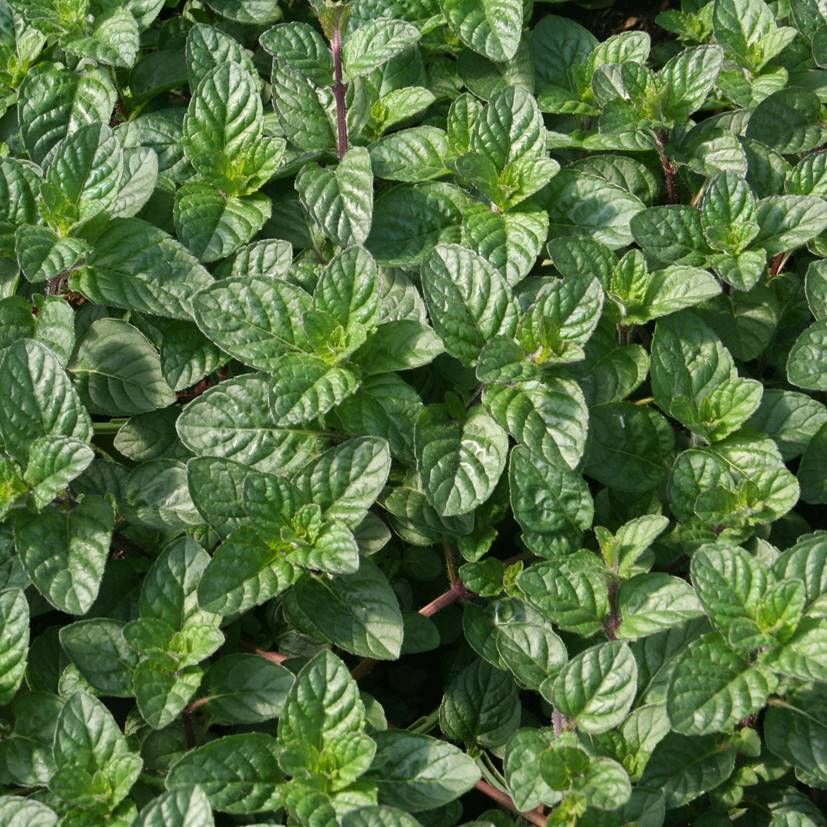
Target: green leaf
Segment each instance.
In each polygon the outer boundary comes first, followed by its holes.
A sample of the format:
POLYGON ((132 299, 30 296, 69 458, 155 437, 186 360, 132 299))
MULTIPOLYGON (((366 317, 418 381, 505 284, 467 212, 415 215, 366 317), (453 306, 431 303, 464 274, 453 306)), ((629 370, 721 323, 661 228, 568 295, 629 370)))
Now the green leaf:
POLYGON ((777 705, 770 706, 766 712, 764 730, 768 750, 782 760, 806 771, 822 782, 827 781, 827 762, 824 755, 823 746, 827 721, 825 717, 825 685, 817 683, 800 687, 777 705))
POLYGON ((427 498, 440 516, 449 517, 469 512, 488 499, 492 493, 505 467, 508 449, 506 432, 479 406, 471 409, 462 423, 454 420, 445 406, 429 406, 421 412, 415 424, 414 439, 417 464, 427 498))
POLYGON ((175 401, 175 396, 163 378, 158 353, 138 329, 124 321, 104 317, 92 323, 79 343, 78 349, 68 367, 75 378, 79 392, 91 410, 113 416, 130 415, 163 408, 175 401))
POLYGON ((498 423, 531 452, 552 462, 562 459, 570 468, 576 468, 584 451, 588 426, 588 411, 579 385, 571 380, 553 378, 543 382, 529 382, 512 385, 492 385, 485 388, 482 403, 498 423))
POLYGON ((746 659, 732 651, 719 634, 711 634, 692 642, 678 658, 672 671, 667 693, 667 710, 673 730, 686 735, 702 735, 732 730, 742 719, 762 709, 776 681, 760 667, 753 667, 746 659))
POLYGON ((86 245, 79 239, 59 237, 56 232, 45 226, 24 224, 18 227, 14 235, 14 239, 17 261, 24 276, 30 283, 37 283, 57 278, 70 271, 78 265, 87 249, 86 245))
POLYGON ((278 726, 278 743, 283 752, 281 762, 289 764, 288 773, 301 770, 303 760, 311 762, 309 768, 328 752, 329 747, 349 735, 363 733, 365 726, 365 709, 356 684, 343 662, 331 652, 323 650, 310 660, 299 673, 288 695, 278 726))
POLYGON ((380 264, 391 266, 408 266, 421 263, 430 253, 433 246, 439 243, 458 243, 464 209, 470 206, 470 202, 462 190, 448 184, 436 182, 429 182, 389 189, 376 199, 373 222, 366 245, 380 264))
POLYGON ((416 44, 420 37, 419 28, 403 20, 395 20, 381 17, 367 22, 348 34, 344 41, 342 53, 346 76, 352 79, 368 74, 390 60, 397 55, 416 44))
POLYGON ((359 379, 356 373, 345 368, 328 366, 322 359, 306 354, 295 353, 285 355, 279 358, 273 369, 274 374, 270 390, 270 407, 278 427, 296 425, 316 419, 325 414, 355 392, 359 386, 359 379))
POLYGON ((820 121, 820 101, 814 93, 805 89, 792 86, 769 95, 761 101, 752 113, 746 132, 747 137, 760 142, 782 154, 794 154, 814 148, 824 141, 824 129, 820 121))
POLYGON ((604 296, 600 283, 594 278, 587 275, 564 280, 555 279, 545 283, 534 301, 520 321, 516 338, 531 360, 541 365, 579 361, 584 357, 582 347, 587 342, 599 322, 604 296))
POLYGON ((42 71, 28 74, 20 90, 20 100, 18 106, 22 140, 31 159, 38 164, 43 164, 55 146, 64 138, 84 126, 108 122, 117 98, 117 92, 108 73, 101 69, 93 69, 78 73, 52 65, 45 65, 42 71))
POLYGON ((813 503, 827 503, 827 489, 822 471, 824 462, 827 455, 827 422, 815 434, 806 449, 799 464, 798 473, 798 478, 801 490, 801 498, 804 502, 813 503))
POLYGON ((655 749, 639 782, 639 786, 644 789, 662 791, 667 808, 678 808, 698 798, 706 792, 715 788, 729 778, 735 766, 736 752, 727 742, 716 736, 691 737, 671 732, 655 749))
POLYGON ((263 138, 263 111, 257 82, 242 65, 232 62, 226 62, 219 65, 201 79, 191 99, 183 125, 183 148, 192 165, 212 185, 230 194, 243 194, 254 191, 271 176, 279 164, 284 143, 277 139, 263 138))
POLYGON ((24 338, 5 349, 0 356, 0 385, 9 404, 0 406, 0 439, 22 466, 27 463, 29 446, 41 437, 61 435, 89 443, 92 435, 91 419, 54 353, 42 344, 24 338))
POLYGON ((195 694, 201 682, 203 672, 199 667, 193 666, 181 668, 174 658, 160 653, 142 659, 133 673, 133 687, 138 708, 144 720, 154 729, 159 730, 169 725, 178 717, 195 694))
POLYGON ((630 228, 635 241, 649 254, 664 262, 694 266, 703 265, 712 251, 705 239, 700 211, 688 206, 680 205, 670 205, 661 207, 651 207, 638 213, 631 219, 630 228))
POLYGON ((767 197, 757 203, 756 219, 760 229, 753 241, 754 245, 762 247, 771 255, 802 246, 823 231, 827 225, 827 206, 822 198, 815 196, 784 195, 767 197))
POLYGON ((740 622, 754 619, 757 615, 758 607, 771 582, 766 571, 757 560, 741 548, 722 545, 710 546, 700 549, 692 558, 691 569, 694 588, 713 624, 722 634, 731 636, 731 628, 740 622))
POLYGON ((51 435, 39 438, 30 445, 29 458, 23 477, 25 482, 30 486, 35 508, 41 509, 53 500, 62 491, 67 488, 68 484, 86 469, 95 457, 91 447, 77 439, 51 435))
POLYGON ((397 599, 384 574, 371 560, 362 558, 358 571, 331 579, 305 574, 285 596, 285 611, 297 626, 315 637, 330 641, 344 650, 360 656, 382 660, 394 660, 399 656, 403 635, 402 617, 397 599))
MULTIPOLYGON (((273 107, 285 138, 300 150, 312 152, 324 151, 336 146, 336 136, 334 128, 322 103, 319 99, 313 81, 300 71, 290 65, 291 55, 289 50, 285 57, 274 60, 272 79, 273 107)), ((330 74, 326 82, 330 82, 330 74)))
POLYGON ((95 690, 106 696, 132 697, 132 672, 137 662, 136 654, 128 644, 123 634, 123 622, 102 618, 93 618, 73 623, 61 628, 59 636, 61 646, 82 675, 95 690))
POLYGON ((377 747, 373 762, 365 778, 376 784, 382 803, 409 812, 417 812, 445 806, 472 788, 481 775, 472 759, 452 745, 428 736, 401 731, 387 731, 373 734, 377 747))
POLYGON ((526 812, 542 804, 554 805, 562 798, 561 793, 551 788, 543 779, 540 772, 540 760, 543 753, 553 745, 553 736, 548 730, 527 728, 517 731, 508 742, 504 760, 504 769, 508 790, 520 811, 526 812))
POLYGON ((546 141, 543 126, 542 116, 532 95, 520 86, 509 86, 494 94, 480 116, 475 121, 470 138, 471 151, 489 162, 498 173, 503 171, 502 182, 508 181, 508 167, 518 162, 545 155, 546 141))
POLYGON ((99 213, 108 211, 115 203, 123 170, 123 154, 120 142, 108 126, 98 124, 83 127, 70 135, 59 144, 52 156, 41 187, 41 211, 48 224, 59 230, 64 231, 88 221, 99 213))
POLYGON ((264 32, 259 39, 261 46, 272 56, 311 80, 315 85, 320 86, 331 83, 333 76, 333 64, 330 50, 321 33, 307 23, 296 21, 280 23, 264 32))
POLYGON ((737 255, 744 251, 760 230, 756 215, 756 206, 754 197, 744 179, 731 172, 723 172, 711 179, 706 188, 700 205, 702 227, 706 241, 714 249, 737 255))
POLYGON ((306 501, 311 501, 321 506, 323 519, 340 521, 351 527, 355 527, 363 520, 385 485, 390 471, 391 459, 386 440, 374 437, 362 437, 349 440, 329 449, 308 465, 294 478, 294 482, 306 501))
POLYGON ((134 827, 193 827, 213 827, 214 821, 209 799, 201 787, 195 785, 188 788, 184 787, 163 793, 154 799, 142 809, 137 819, 134 823, 134 827))
POLYGON ((203 688, 205 709, 215 721, 225 724, 254 724, 274 719, 280 715, 284 707, 288 693, 294 682, 294 675, 284 667, 259 656, 250 654, 228 654, 213 663, 207 673, 203 688))
POLYGON ((450 27, 465 45, 492 61, 501 62, 510 60, 516 53, 522 32, 523 9, 519 0, 485 0, 479 3, 473 3, 468 0, 442 0, 440 5, 450 27))
POLYGON ((277 764, 278 746, 276 739, 262 733, 242 733, 219 738, 188 752, 173 764, 166 780, 167 788, 172 792, 197 784, 204 790, 212 807, 220 812, 247 814, 277 809, 281 804, 281 783, 284 779, 277 764))
POLYGON ((268 405, 269 381, 261 374, 250 373, 228 380, 209 389, 185 407, 176 421, 176 429, 184 445, 197 456, 224 457, 267 472, 291 473, 320 451, 324 444, 320 436, 316 438, 312 432, 278 427, 268 405))
POLYGON ((216 12, 226 18, 241 24, 254 25, 265 25, 279 20, 282 15, 282 11, 275 0, 234 0, 209 0, 208 5, 216 12))
POLYGON ((509 466, 509 481, 513 514, 523 531, 523 541, 540 556, 549 556, 558 551, 567 551, 577 547, 581 533, 591 526, 594 508, 592 498, 584 479, 561 463, 553 463, 519 445, 512 451, 509 466))
POLYGON ((582 550, 553 562, 540 562, 529 567, 517 576, 517 587, 526 600, 557 626, 585 637, 589 637, 601 629, 605 617, 610 609, 608 587, 605 570, 595 554, 582 550))
POLYGON ((761 404, 749 422, 755 428, 773 438, 786 462, 793 459, 805 452, 827 420, 827 408, 807 394, 777 389, 768 388, 764 391, 761 404))
POLYGON ((0 657, 0 702, 5 706, 13 699, 25 675, 29 643, 29 608, 24 592, 20 589, 6 589, 0 592, 0 657))
POLYGON ((515 598, 499 600, 494 604, 494 624, 497 632, 495 640, 499 660, 512 672, 520 684, 536 689, 548 678, 557 673, 567 659, 566 648, 562 641, 554 632, 550 623, 530 606, 515 598))
POLYGON ((632 705, 637 688, 637 666, 633 655, 627 644, 619 642, 611 642, 590 647, 568 662, 555 679, 550 689, 550 698, 555 707, 585 733, 598 734, 613 728, 623 721, 632 705))
POLYGON ((410 182, 426 181, 435 178, 441 177, 447 173, 446 158, 448 151, 448 144, 445 131, 436 127, 425 125, 395 132, 376 141, 370 148, 371 166, 376 177, 388 180, 410 182))
POLYGON ((82 57, 88 57, 103 63, 128 68, 134 64, 139 50, 139 30, 137 22, 131 13, 126 9, 113 9, 95 17, 92 29, 88 35, 80 35, 69 39, 65 44, 66 50, 82 57))
POLYGON ((649 213, 642 201, 622 188, 595 176, 570 170, 564 170, 553 178, 541 196, 542 203, 549 209, 549 229, 552 236, 562 235, 566 236, 589 237, 614 249, 625 247, 635 240, 640 241, 636 227, 636 216, 649 213))
POLYGON ((673 466, 669 484, 669 493, 672 510, 681 519, 689 519, 694 514, 711 527, 719 525, 754 525, 775 520, 787 513, 797 502, 799 495, 798 481, 786 468, 773 441, 749 436, 733 436, 709 448, 687 450, 678 456, 673 466))
POLYGON ((367 238, 370 231, 373 212, 373 176, 370 156, 365 148, 353 147, 347 151, 335 169, 323 168, 315 163, 306 164, 296 178, 295 185, 301 203, 313 221, 333 243, 343 247, 353 244, 362 244, 367 238))
POLYGON ((415 368, 429 364, 444 351, 444 344, 429 326, 411 319, 402 319, 379 325, 374 334, 353 355, 353 360, 360 368, 363 375, 367 377, 415 368))
POLYGON ((55 827, 58 822, 58 815, 48 806, 34 799, 11 795, 5 795, 0 798, 0 822, 6 827, 55 827))
POLYGON ((196 182, 186 184, 175 192, 174 217, 176 232, 182 243, 199 261, 207 263, 226 258, 252 239, 261 229, 270 216, 271 204, 268 197, 259 193, 237 196, 224 194, 209 184, 196 182))
POLYGON ((724 54, 720 47, 709 45, 685 50, 668 61, 658 74, 658 78, 664 89, 662 103, 662 117, 668 120, 678 121, 683 120, 702 107, 713 87, 723 64, 724 54))
POLYGON ((642 384, 648 374, 649 366, 649 356, 645 349, 638 345, 622 345, 618 343, 617 329, 608 316, 604 316, 584 348, 585 360, 572 366, 571 371, 573 376, 579 383, 588 403, 593 406, 621 401, 642 384))
POLYGON ((516 685, 510 675, 495 668, 481 660, 476 660, 459 672, 448 685, 439 708, 439 726, 448 738, 470 744, 476 743, 485 747, 496 747, 504 745, 519 726, 520 706, 516 685))
POLYGON ((636 639, 659 632, 703 614, 703 609, 694 591, 683 579, 657 572, 639 575, 622 584, 618 597, 618 607, 622 620, 617 636, 624 639, 636 639))
POLYGON ((129 474, 124 483, 123 498, 123 510, 134 523, 150 528, 163 529, 185 529, 202 525, 203 521, 194 504, 188 490, 185 464, 176 460, 162 458, 138 465, 129 474))
POLYGON ((400 810, 384 806, 368 806, 349 811, 344 817, 342 823, 343 827, 416 827, 419 823, 411 816, 400 810))
POLYGON ((93 249, 86 258, 84 267, 72 274, 71 285, 93 301, 130 310, 180 319, 192 318, 192 300, 198 291, 209 286, 212 281, 206 270, 176 241, 161 230, 134 217, 112 221, 96 240, 93 249))
POLYGON ((827 319, 815 322, 803 331, 796 340, 788 355, 786 368, 788 381, 795 386, 811 390, 827 390, 827 380, 823 369, 827 355, 827 319))
POLYGON ((253 75, 254 70, 252 62, 242 46, 234 38, 217 28, 201 23, 194 23, 187 32, 185 49, 187 74, 191 89, 195 90, 203 78, 222 63, 232 62, 240 65, 253 75))
POLYGON ((197 595, 198 585, 210 560, 209 555, 193 540, 182 538, 166 545, 155 559, 144 577, 139 600, 140 618, 151 618, 164 622, 175 630, 180 630, 191 624, 204 624, 217 625, 217 618, 199 607, 197 595))
POLYGON ((763 387, 755 380, 738 378, 732 357, 709 328, 697 317, 687 312, 659 321, 652 348, 651 380, 653 393, 660 408, 681 422, 692 431, 712 441, 720 440, 734 431, 754 413, 760 403, 763 387))
POLYGON ((548 233, 548 216, 542 212, 524 212, 498 213, 482 207, 466 212, 462 228, 462 242, 499 270, 509 285, 514 286, 529 274, 537 259, 548 233))
POLYGON ((517 310, 508 285, 499 273, 480 256, 460 245, 437 245, 421 268, 421 280, 424 297, 437 334, 442 338, 449 353, 469 365, 474 363, 486 341, 496 335, 513 336, 517 322, 517 310))
POLYGON ((223 543, 216 549, 199 585, 199 601, 206 609, 225 616, 238 614, 264 602, 284 591, 298 579, 299 573, 291 562, 285 559, 284 549, 278 545, 272 546, 264 541, 257 532, 243 525, 231 533, 223 543))
POLYGON ((804 619, 792 638, 786 642, 781 649, 771 654, 766 661, 767 666, 780 673, 806 681, 824 681, 827 674, 827 638, 822 622, 812 619, 804 619))
POLYGON ((131 769, 135 772, 123 794, 126 793, 140 770, 142 760, 129 752, 127 741, 111 714, 102 702, 83 692, 77 692, 72 695, 63 706, 58 717, 54 735, 53 752, 55 763, 59 769, 71 766, 85 769, 89 772, 111 768, 116 759, 134 759, 131 769))
POLYGON ((305 332, 301 321, 310 309, 311 297, 300 288, 282 280, 263 277, 255 277, 244 280, 232 279, 217 282, 196 295, 193 302, 195 320, 206 336, 223 350, 243 363, 264 371, 272 371, 282 355, 287 352, 304 349, 308 346, 305 332))
POLYGON ((27 573, 40 592, 55 608, 70 614, 84 615, 97 597, 108 555, 114 520, 113 508, 107 499, 87 495, 80 504, 69 513, 52 506, 38 514, 22 512, 17 515, 14 524, 15 543, 27 573))

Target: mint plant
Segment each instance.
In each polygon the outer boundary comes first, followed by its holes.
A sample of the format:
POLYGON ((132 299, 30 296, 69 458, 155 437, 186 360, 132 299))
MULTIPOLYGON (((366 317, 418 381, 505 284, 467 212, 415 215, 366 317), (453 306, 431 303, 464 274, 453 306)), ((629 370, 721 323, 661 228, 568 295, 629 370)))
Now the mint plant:
POLYGON ((652 12, 625 2, 535 3, 518 0, 186 0, 0 0, 0 827, 202 827, 279 824, 300 827, 482 827, 700 824, 825 825, 827 770, 827 505, 827 11, 820 0, 685 0, 652 12))

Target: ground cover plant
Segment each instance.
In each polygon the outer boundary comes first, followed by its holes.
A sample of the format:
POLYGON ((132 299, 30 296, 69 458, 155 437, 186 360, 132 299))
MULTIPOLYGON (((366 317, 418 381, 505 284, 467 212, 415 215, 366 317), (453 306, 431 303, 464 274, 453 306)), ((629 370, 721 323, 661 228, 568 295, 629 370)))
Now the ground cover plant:
POLYGON ((0 0, 0 827, 195 827, 286 824, 307 827, 516 827, 520 825, 824 825, 827 778, 827 450, 827 8, 821 0, 684 0, 682 6, 492 0, 281 0, 0 0))

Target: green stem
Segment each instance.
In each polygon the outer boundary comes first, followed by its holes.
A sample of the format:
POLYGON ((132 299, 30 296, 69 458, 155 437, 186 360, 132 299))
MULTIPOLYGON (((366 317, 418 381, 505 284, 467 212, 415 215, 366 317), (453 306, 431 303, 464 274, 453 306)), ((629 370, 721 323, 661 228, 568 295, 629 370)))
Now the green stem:
POLYGON ((407 730, 413 733, 420 734, 427 734, 436 727, 438 722, 439 710, 437 709, 426 715, 421 717, 408 726, 407 730))
POLYGON ((117 418, 109 420, 93 422, 93 429, 96 434, 115 434, 128 420, 124 418, 117 418))

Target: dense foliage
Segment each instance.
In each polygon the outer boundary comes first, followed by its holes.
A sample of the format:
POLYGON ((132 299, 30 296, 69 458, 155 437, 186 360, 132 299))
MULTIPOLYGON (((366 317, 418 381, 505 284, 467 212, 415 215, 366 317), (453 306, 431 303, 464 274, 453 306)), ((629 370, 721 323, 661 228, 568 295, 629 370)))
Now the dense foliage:
POLYGON ((0 827, 200 827, 261 824, 357 827, 676 824, 824 825, 827 749, 827 532, 820 505, 827 502, 827 5, 821 0, 688 0, 651 18, 522 0, 287 0, 0 0, 0 827))

